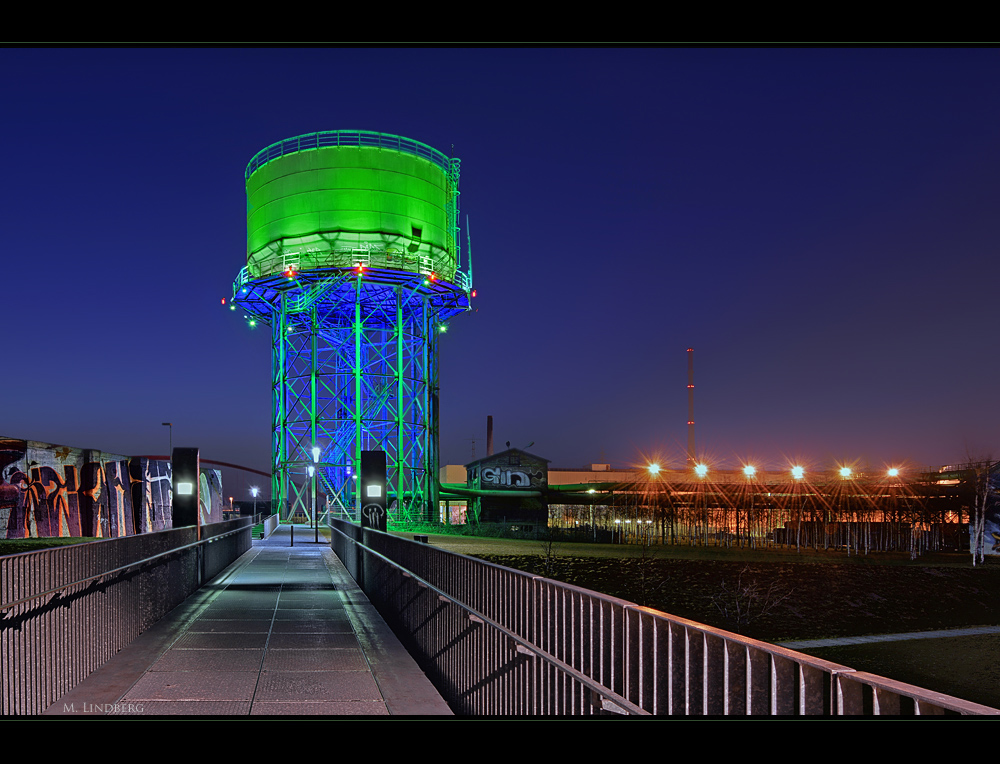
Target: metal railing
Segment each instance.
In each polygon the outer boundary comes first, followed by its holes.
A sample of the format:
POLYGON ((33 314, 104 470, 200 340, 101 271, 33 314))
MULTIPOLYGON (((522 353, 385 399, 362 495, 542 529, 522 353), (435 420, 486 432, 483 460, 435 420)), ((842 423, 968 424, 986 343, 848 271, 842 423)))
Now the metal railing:
POLYGON ((251 547, 252 518, 242 518, 201 527, 201 541, 194 526, 0 557, 0 715, 39 714, 74 687, 251 547))
POLYGON ((672 715, 861 715, 996 714, 1000 711, 818 659, 797 652, 676 617, 595 592, 488 563, 340 521, 333 521, 333 548, 365 593, 409 649, 456 713, 471 715, 589 715, 606 713, 672 715))
POLYGON ((288 154, 328 147, 348 146, 386 148, 417 155, 434 163, 446 172, 457 176, 458 159, 448 157, 441 152, 421 142, 395 135, 361 130, 341 130, 337 131, 324 131, 297 136, 274 143, 258 152, 251 160, 245 171, 246 180, 260 167, 275 159, 288 154))

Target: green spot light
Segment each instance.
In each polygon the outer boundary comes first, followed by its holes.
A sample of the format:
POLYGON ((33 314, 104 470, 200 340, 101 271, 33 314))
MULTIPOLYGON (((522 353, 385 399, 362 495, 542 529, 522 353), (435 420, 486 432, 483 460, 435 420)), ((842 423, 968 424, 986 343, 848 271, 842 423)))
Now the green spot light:
POLYGON ((448 325, 446 324, 441 324, 438 329, 440 333, 444 333, 448 331, 448 325))

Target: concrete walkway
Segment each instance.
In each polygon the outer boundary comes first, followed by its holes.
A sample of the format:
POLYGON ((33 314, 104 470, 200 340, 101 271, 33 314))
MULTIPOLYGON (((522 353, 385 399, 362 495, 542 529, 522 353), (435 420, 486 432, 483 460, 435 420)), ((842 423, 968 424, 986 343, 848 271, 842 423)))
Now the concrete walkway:
POLYGON ((919 639, 926 639, 970 636, 1000 633, 1000 627, 996 626, 963 628, 869 636, 796 641, 775 643, 783 647, 794 650, 829 647, 919 639))
POLYGON ((366 598, 322 537, 314 544, 314 532, 304 526, 296 526, 292 547, 290 526, 281 526, 267 541, 255 541, 253 549, 146 632, 46 711, 46 715, 215 715, 219 716, 450 715, 451 711, 366 598))

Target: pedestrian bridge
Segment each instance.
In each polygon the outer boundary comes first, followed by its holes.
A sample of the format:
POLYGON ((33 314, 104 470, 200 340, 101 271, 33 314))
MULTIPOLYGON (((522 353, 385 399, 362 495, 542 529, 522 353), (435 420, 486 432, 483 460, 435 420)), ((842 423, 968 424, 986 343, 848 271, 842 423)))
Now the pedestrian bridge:
POLYGON ((265 540, 252 541, 250 520, 237 520, 201 528, 186 528, 0 558, 2 714, 305 715, 726 715, 997 714, 996 710, 862 672, 575 587, 448 552, 398 536, 334 520, 332 542, 315 543, 312 530, 281 526, 265 540))

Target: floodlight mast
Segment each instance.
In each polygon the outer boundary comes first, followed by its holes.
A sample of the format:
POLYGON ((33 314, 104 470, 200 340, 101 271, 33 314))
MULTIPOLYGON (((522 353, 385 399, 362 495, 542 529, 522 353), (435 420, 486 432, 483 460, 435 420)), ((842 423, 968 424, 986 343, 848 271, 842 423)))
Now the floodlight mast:
POLYGON ((247 264, 234 283, 233 302, 242 307, 248 318, 270 324, 272 339, 272 495, 283 518, 310 513, 308 468, 313 465, 331 511, 356 521, 360 507, 357 481, 362 451, 385 451, 387 466, 387 505, 394 520, 436 519, 438 472, 438 335, 445 320, 470 309, 471 255, 462 269, 458 226, 459 160, 410 139, 375 132, 348 130, 303 135, 268 146, 252 159, 246 170, 248 225, 247 264))

